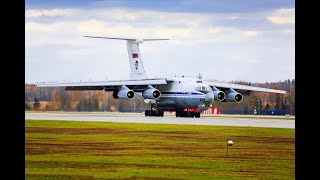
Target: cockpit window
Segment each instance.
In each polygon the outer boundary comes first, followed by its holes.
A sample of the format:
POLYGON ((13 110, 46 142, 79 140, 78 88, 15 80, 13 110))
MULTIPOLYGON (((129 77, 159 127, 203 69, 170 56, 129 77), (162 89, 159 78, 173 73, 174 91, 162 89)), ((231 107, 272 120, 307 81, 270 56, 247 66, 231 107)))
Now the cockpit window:
POLYGON ((205 93, 212 92, 212 89, 209 87, 203 86, 199 86, 195 89, 198 91, 205 93))
POLYGON ((196 83, 202 83, 202 81, 196 81, 196 83))
POLYGON ((207 90, 207 87, 201 86, 200 86, 195 89, 197 90, 207 90))

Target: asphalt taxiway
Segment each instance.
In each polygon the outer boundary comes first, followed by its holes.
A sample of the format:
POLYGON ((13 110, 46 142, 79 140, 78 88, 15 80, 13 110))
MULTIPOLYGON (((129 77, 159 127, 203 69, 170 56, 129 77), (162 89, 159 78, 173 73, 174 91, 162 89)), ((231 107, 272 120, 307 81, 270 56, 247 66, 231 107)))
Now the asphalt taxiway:
POLYGON ((167 124, 175 124, 198 125, 203 125, 226 126, 234 126, 257 127, 280 128, 295 128, 295 120, 265 119, 256 117, 258 118, 227 117, 212 117, 190 118, 185 118, 177 117, 170 115, 166 115, 163 117, 146 117, 142 114, 134 113, 29 113, 25 112, 25 119, 29 120, 52 120, 75 121, 83 121, 106 122, 116 122, 139 123, 167 124))

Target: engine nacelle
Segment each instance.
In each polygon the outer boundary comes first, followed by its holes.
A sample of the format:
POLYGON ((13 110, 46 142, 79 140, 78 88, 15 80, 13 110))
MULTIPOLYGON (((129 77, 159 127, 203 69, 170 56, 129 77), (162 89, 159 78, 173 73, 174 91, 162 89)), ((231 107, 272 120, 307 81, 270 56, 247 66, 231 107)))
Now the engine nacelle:
POLYGON ((139 43, 137 44, 142 43, 143 43, 143 39, 137 39, 136 38, 135 43, 139 43))
POLYGON ((161 93, 158 89, 152 88, 150 89, 145 90, 142 94, 143 97, 147 99, 158 99, 161 95, 161 93))
POLYGON ((243 99, 243 95, 237 92, 231 92, 226 95, 226 100, 230 102, 235 102, 240 103, 243 99))
POLYGON ((222 101, 226 98, 226 94, 222 91, 213 91, 214 95, 214 100, 222 101))
POLYGON ((113 98, 116 99, 122 99, 129 100, 133 98, 134 96, 134 91, 133 91, 129 89, 123 89, 125 90, 115 91, 113 93, 113 98))

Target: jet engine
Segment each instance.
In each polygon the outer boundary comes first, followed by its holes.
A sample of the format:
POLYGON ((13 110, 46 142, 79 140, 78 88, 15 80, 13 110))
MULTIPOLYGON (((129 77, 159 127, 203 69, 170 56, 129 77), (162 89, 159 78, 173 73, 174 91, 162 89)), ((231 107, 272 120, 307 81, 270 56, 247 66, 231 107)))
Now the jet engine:
POLYGON ((226 97, 226 94, 222 91, 216 91, 212 92, 214 93, 214 99, 219 101, 223 101, 226 97))
POLYGON ((230 102, 235 102, 240 103, 243 99, 243 95, 239 93, 232 89, 230 89, 230 92, 226 94, 226 100, 230 102))
POLYGON ((214 100, 222 101, 225 100, 226 96, 226 94, 222 91, 221 91, 215 87, 211 88, 213 89, 214 96, 214 100))
POLYGON ((161 93, 158 89, 152 88, 145 90, 142 94, 143 97, 147 99, 158 99, 161 95, 161 93))
POLYGON ((113 98, 116 99, 122 99, 129 100, 133 98, 134 96, 134 91, 133 91, 129 89, 125 89, 118 91, 114 91, 113 94, 113 98))

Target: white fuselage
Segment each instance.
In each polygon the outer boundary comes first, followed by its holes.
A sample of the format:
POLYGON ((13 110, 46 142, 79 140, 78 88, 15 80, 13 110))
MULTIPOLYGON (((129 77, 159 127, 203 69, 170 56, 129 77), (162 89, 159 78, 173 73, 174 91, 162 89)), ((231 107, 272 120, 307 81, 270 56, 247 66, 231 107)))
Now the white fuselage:
POLYGON ((159 99, 156 99, 156 105, 157 109, 162 110, 168 111, 170 110, 174 111, 178 109, 182 110, 186 108, 189 109, 194 109, 198 108, 199 112, 205 110, 209 108, 213 101, 213 92, 209 85, 203 84, 201 79, 191 78, 179 78, 173 77, 175 78, 170 78, 170 82, 165 85, 158 85, 156 88, 161 91, 161 95, 159 99))

